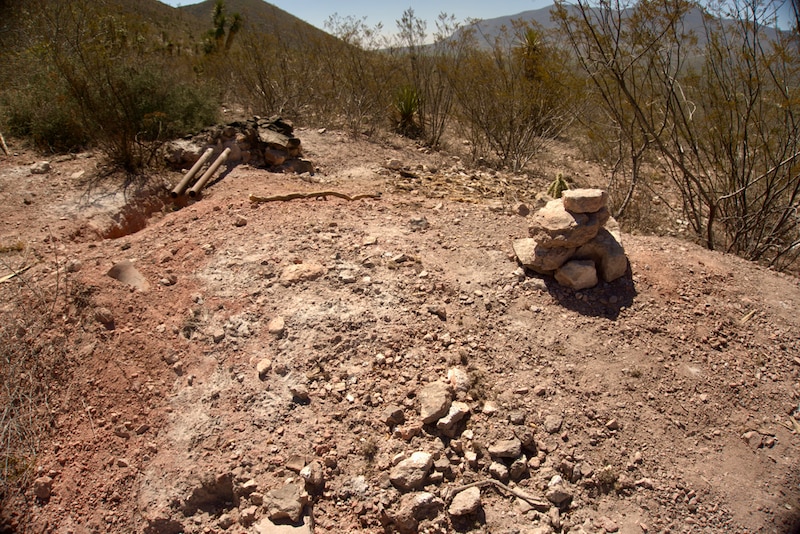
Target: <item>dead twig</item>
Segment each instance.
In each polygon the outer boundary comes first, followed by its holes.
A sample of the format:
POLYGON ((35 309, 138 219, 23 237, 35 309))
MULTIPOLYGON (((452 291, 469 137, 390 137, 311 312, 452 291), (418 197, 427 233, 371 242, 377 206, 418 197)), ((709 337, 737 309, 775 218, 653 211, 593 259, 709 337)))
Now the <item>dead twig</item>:
POLYGON ((33 266, 35 264, 31 264, 24 267, 17 271, 14 271, 10 274, 0 277, 0 283, 2 283, 22 274, 33 266))
POLYGON ((550 509, 550 504, 525 493, 510 487, 497 480, 491 479, 479 481, 456 487, 450 489, 450 495, 447 499, 449 505, 455 495, 467 489, 474 487, 483 487, 491 485, 525 501, 538 510, 542 511, 546 511, 550 509))
POLYGON ((361 194, 352 196, 342 193, 334 191, 319 191, 306 193, 299 192, 282 195, 276 195, 264 197, 252 194, 248 197, 251 202, 258 203, 280 201, 288 201, 297 199, 324 198, 330 196, 340 198, 349 201, 353 201, 368 198, 377 199, 381 198, 380 193, 376 194, 361 194))
POLYGON ((6 156, 10 156, 10 152, 3 136, 1 132, 0 134, 0 149, 4 152, 6 156))

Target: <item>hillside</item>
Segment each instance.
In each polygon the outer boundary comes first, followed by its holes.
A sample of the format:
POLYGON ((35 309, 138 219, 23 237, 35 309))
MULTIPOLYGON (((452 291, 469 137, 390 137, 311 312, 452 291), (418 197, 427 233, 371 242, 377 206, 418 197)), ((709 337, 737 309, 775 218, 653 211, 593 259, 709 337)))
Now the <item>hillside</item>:
MULTIPOLYGON (((215 1, 211 0, 178 8, 172 7, 156 0, 139 0, 134 3, 123 0, 107 0, 103 3, 94 5, 95 10, 115 16, 123 15, 128 22, 147 28, 153 35, 163 35, 165 39, 182 43, 199 42, 211 26, 211 17, 215 1)), ((327 38, 327 34, 269 3, 259 0, 226 0, 226 13, 240 13, 245 21, 245 32, 249 29, 260 32, 276 33, 282 37, 289 38, 286 42, 292 42, 291 38, 327 38)), ((46 10, 56 19, 62 8, 56 0, 37 0, 26 5, 24 9, 15 8, 9 3, 0 3, 0 43, 7 47, 13 47, 25 41, 26 25, 30 21, 24 10, 31 9, 34 16, 46 10)))
MULTIPOLYGON (((242 165, 230 168, 196 200, 171 205, 159 183, 175 184, 182 173, 160 175, 137 194, 102 176, 95 153, 61 157, 37 166, 37 156, 12 143, 13 156, 0 157, 0 277, 27 267, 23 274, 0 282, 1 344, 7 350, 31 351, 44 365, 35 375, 4 374, 4 382, 48 399, 32 409, 49 427, 32 456, 13 448, 18 466, 30 461, 31 473, 5 489, 2 532, 264 533, 269 532, 458 532, 591 533, 622 532, 797 533, 800 521, 800 412, 799 280, 676 239, 622 235, 631 269, 621 280, 577 293, 519 268, 511 251, 511 239, 528 235, 518 204, 547 186, 514 175, 465 169, 456 155, 425 152, 398 136, 367 143, 338 131, 303 129, 296 132, 318 172, 302 176, 276 174, 242 165), (247 196, 326 190, 382 196, 350 202, 334 197, 251 204, 247 196), (448 392, 464 419, 451 425, 423 424, 421 419, 438 392, 448 392), (150 287, 138 290, 107 275, 111 267, 128 259, 150 287), (274 527, 268 517, 301 518, 294 526, 274 527), (126 229, 118 239, 102 239, 111 226, 126 229)), ((584 187, 603 183, 598 169, 573 158, 584 187)), ((576 155, 561 145, 539 162, 550 169, 576 155)))
MULTIPOLYGON (((245 22, 245 31, 249 30, 279 35, 286 42, 292 43, 294 39, 312 39, 329 38, 328 34, 322 31, 275 6, 262 0, 225 0, 226 12, 230 14, 237 13, 241 14, 245 22)), ((187 14, 200 21, 209 20, 216 0, 205 0, 204 2, 180 7, 178 11, 187 14)))

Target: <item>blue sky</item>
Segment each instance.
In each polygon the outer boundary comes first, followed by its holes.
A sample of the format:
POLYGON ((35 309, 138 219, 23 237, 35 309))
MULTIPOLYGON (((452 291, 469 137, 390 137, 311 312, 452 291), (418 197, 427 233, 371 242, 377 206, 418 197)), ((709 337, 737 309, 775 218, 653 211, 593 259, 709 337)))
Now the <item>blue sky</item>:
MULTIPOLYGON (((392 33, 396 32, 396 22, 407 8, 412 7, 417 17, 427 21, 427 29, 429 34, 435 30, 435 21, 440 13, 444 12, 450 15, 454 15, 460 23, 470 18, 479 18, 484 19, 512 15, 525 11, 537 9, 553 4, 552 0, 498 0, 493 2, 484 0, 452 0, 395 2, 376 0, 342 0, 335 2, 328 0, 271 0, 269 3, 319 28, 324 29, 324 22, 335 13, 342 17, 352 16, 359 18, 366 17, 366 26, 373 27, 381 21, 385 32, 392 33)), ((195 4, 200 2, 189 0, 160 0, 172 6, 195 4)))

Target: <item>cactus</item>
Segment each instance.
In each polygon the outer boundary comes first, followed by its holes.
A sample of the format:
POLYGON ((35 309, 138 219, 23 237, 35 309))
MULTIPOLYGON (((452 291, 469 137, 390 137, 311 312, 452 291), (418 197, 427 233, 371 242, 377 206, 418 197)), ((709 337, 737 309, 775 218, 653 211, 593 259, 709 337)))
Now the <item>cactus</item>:
POLYGON ((547 190, 547 194, 556 199, 561 197, 563 192, 564 191, 570 189, 568 184, 561 173, 559 172, 556 177, 547 190))

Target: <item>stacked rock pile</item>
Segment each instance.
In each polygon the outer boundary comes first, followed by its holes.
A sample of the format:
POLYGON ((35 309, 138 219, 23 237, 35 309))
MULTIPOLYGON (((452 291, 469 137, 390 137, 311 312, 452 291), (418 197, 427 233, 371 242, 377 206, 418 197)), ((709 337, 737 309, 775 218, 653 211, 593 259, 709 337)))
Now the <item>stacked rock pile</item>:
POLYGON ((255 167, 266 168, 273 172, 314 173, 314 167, 312 163, 302 158, 301 140, 293 135, 294 129, 292 123, 277 116, 266 119, 256 116, 251 119, 208 128, 193 137, 173 141, 166 146, 166 161, 175 168, 187 168, 196 162, 209 146, 221 153, 226 147, 231 149, 228 161, 234 164, 245 163, 255 167))
POLYGON ((610 215, 606 206, 608 193, 599 189, 576 189, 564 191, 561 198, 550 201, 532 216, 529 228, 529 238, 513 240, 513 249, 520 264, 538 273, 553 276, 561 285, 578 290, 594 287, 601 278, 608 283, 623 276, 627 269, 628 261, 621 243, 618 224, 610 215))

